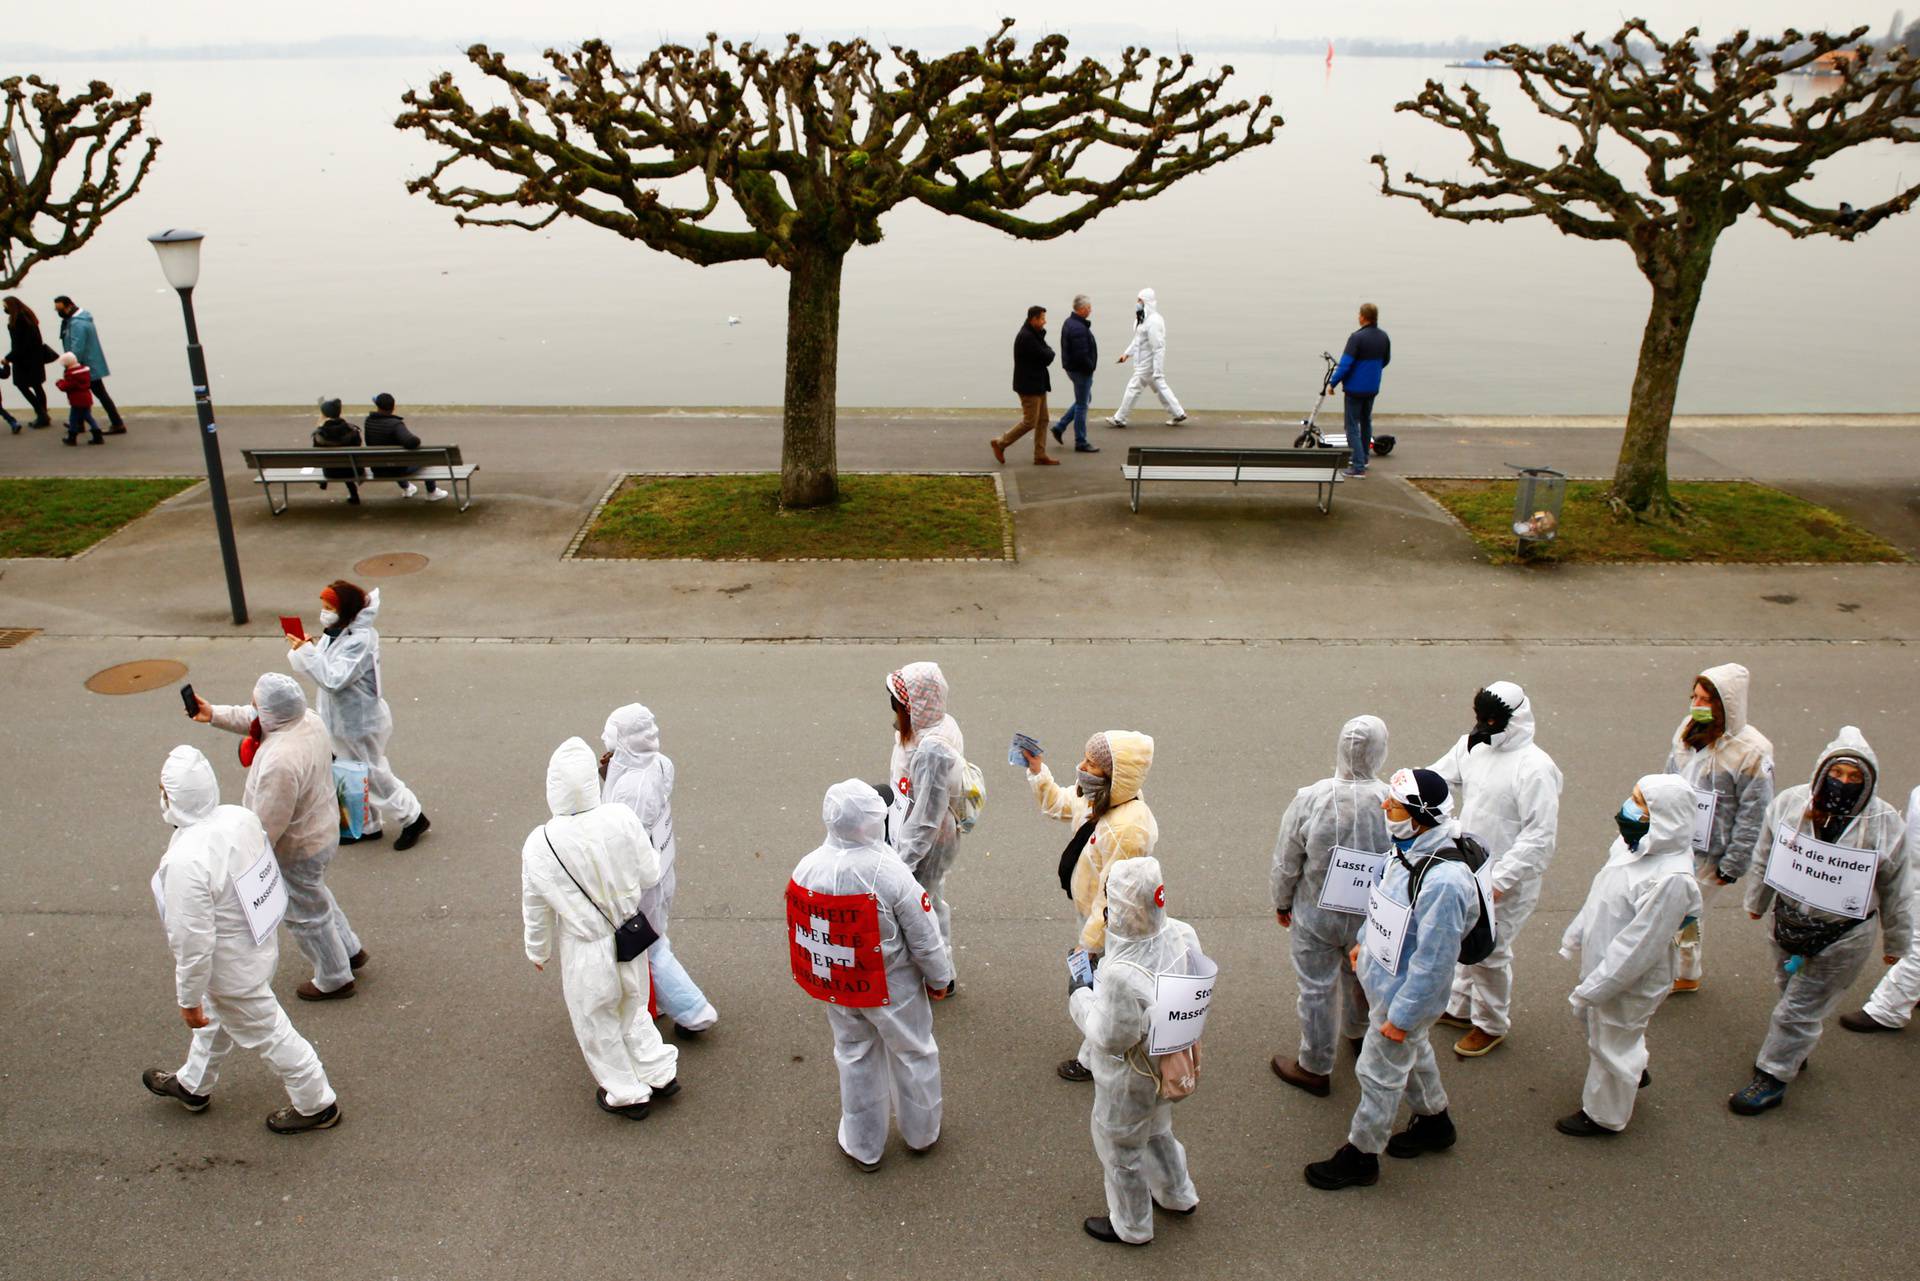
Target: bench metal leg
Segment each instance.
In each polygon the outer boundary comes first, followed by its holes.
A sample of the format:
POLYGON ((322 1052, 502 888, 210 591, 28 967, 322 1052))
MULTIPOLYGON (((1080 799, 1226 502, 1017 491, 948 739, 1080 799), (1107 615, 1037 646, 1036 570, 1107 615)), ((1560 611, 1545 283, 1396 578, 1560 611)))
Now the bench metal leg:
POLYGON ((466 484, 466 495, 464 499, 460 498, 460 488, 458 481, 452 482, 456 498, 460 500, 458 506, 458 511, 464 514, 471 502, 471 477, 469 477, 466 484))
POLYGON ((1318 505, 1320 511, 1324 515, 1330 512, 1334 484, 1331 480, 1323 484, 1317 484, 1318 505))
POLYGON ((1141 476, 1136 472, 1131 484, 1130 506, 1132 511, 1137 514, 1139 503, 1141 487, 1141 476))
POLYGON ((282 498, 278 507, 274 506, 271 494, 271 483, 264 486, 269 502, 271 514, 276 517, 284 513, 290 505, 290 497, 288 484, 282 483, 282 498))

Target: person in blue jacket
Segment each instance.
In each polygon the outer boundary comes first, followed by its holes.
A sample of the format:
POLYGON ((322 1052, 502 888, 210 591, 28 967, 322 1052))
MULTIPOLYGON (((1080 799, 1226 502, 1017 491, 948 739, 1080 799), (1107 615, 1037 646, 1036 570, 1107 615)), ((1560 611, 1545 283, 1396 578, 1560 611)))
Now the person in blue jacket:
POLYGON ((1329 383, 1329 388, 1344 388, 1344 428, 1352 451, 1352 461, 1345 474, 1359 479, 1366 475, 1373 439, 1372 414, 1375 399, 1380 389, 1383 369, 1391 362, 1390 338, 1378 325, 1378 308, 1374 303, 1361 303, 1358 313, 1359 328, 1349 338, 1329 383))
POLYGON ((1074 297, 1071 313, 1063 325, 1061 336, 1061 367, 1070 379, 1074 394, 1073 403, 1051 429, 1055 440, 1063 443, 1064 433, 1069 423, 1075 428, 1075 452, 1099 452, 1099 447, 1091 444, 1087 436, 1087 415, 1098 358, 1097 342, 1090 323, 1091 303, 1085 294, 1074 297))
POLYGON ((1478 922, 1482 909, 1479 885, 1465 863, 1442 854, 1458 837, 1446 781, 1433 771, 1401 769, 1391 777, 1384 807, 1393 848, 1375 885, 1376 908, 1400 908, 1403 918, 1393 967, 1382 963, 1371 943, 1392 937, 1379 927, 1392 924, 1385 913, 1369 915, 1362 943, 1356 947, 1357 970, 1369 1004, 1369 1026, 1355 1071, 1363 1095, 1350 1124, 1348 1140, 1331 1158, 1305 1167, 1306 1182, 1322 1191, 1373 1184, 1379 1179, 1379 1151, 1404 1160, 1451 1147, 1457 1137, 1428 1033, 1446 1007, 1463 938, 1478 922), (1407 1130, 1388 1137, 1404 1094, 1412 1113, 1407 1130), (1417 898, 1409 902, 1409 886, 1416 873, 1422 877, 1417 898))
POLYGON ((61 350, 73 353, 81 364, 86 365, 92 374, 91 390, 108 416, 109 424, 105 431, 107 435, 126 434, 125 421, 103 383, 110 372, 93 318, 89 312, 78 308, 69 296, 61 295, 55 298, 54 308, 60 319, 61 350))

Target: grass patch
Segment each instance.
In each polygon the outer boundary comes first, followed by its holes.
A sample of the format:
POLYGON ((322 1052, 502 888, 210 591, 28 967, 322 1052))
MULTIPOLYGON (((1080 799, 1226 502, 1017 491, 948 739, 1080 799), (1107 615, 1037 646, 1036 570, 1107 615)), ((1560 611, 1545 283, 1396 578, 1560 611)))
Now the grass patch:
POLYGON ((0 557, 31 558, 61 558, 79 553, 198 481, 183 477, 133 479, 104 478, 0 478, 0 557))
POLYGON ((622 484, 593 523, 577 554, 586 557, 645 559, 779 560, 808 558, 917 559, 1002 556, 1004 510, 991 476, 840 474, 840 503, 830 508, 784 512, 778 503, 778 474, 702 476, 632 476, 622 484))
POLYGON ((1569 481, 1557 540, 1521 555, 1512 531, 1516 481, 1505 480, 1416 479, 1411 482, 1430 495, 1461 522, 1494 564, 1529 562, 1594 563, 1690 562, 1767 564, 1903 562, 1908 559, 1899 549, 1835 512, 1765 485, 1748 482, 1684 482, 1671 485, 1673 497, 1690 510, 1686 525, 1672 527, 1617 520, 1606 505, 1607 481, 1569 481))

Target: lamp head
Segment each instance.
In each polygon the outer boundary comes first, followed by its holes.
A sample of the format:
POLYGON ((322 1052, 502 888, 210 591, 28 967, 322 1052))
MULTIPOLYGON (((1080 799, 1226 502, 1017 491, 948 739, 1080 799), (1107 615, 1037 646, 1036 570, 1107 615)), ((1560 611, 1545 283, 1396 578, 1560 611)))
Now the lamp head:
POLYGON ((168 229, 149 236, 149 242, 154 246, 168 283, 178 291, 189 291, 196 285, 199 273, 202 233, 184 229, 168 229))

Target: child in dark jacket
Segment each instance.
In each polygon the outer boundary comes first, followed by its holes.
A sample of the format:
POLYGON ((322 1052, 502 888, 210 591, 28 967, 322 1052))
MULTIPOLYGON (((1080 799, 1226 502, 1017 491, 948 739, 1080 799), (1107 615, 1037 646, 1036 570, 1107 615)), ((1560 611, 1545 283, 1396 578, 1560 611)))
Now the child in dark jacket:
MULTIPOLYGON (((317 448, 359 447, 363 443, 360 431, 341 417, 342 403, 339 398, 322 397, 317 404, 323 419, 311 434, 311 444, 317 448)), ((330 479, 345 479, 349 505, 358 505, 360 501, 355 468, 332 467, 323 470, 323 475, 330 479)), ((323 491, 327 486, 323 482, 320 487, 323 491)))
POLYGON ((92 416, 94 397, 91 387, 91 370, 80 362, 72 352, 61 354, 60 363, 63 373, 56 383, 57 389, 65 393, 69 404, 69 419, 63 444, 74 446, 83 424, 90 429, 89 445, 98 445, 104 443, 103 431, 92 416))

